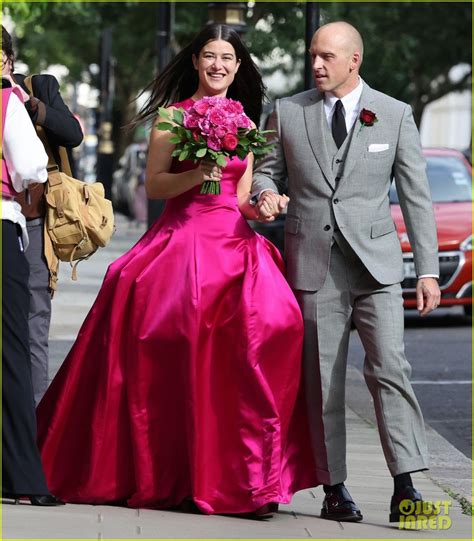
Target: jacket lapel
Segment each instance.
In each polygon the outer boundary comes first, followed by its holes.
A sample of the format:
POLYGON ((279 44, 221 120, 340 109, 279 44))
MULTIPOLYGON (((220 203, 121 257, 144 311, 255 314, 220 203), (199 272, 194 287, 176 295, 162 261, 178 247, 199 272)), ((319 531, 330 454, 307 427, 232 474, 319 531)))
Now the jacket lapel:
POLYGON ((324 110, 324 101, 322 95, 315 91, 314 95, 310 99, 310 103, 304 106, 304 115, 307 134, 314 156, 317 161, 326 180, 333 190, 335 190, 335 178, 331 166, 326 142, 327 126, 323 125, 327 122, 324 110))
MULTIPOLYGON (((370 131, 372 128, 368 126, 363 126, 360 121, 358 116, 354 126, 354 130, 348 147, 343 174, 340 184, 346 181, 358 160, 362 158, 365 152, 370 131)), ((371 109, 373 101, 373 93, 370 87, 365 82, 361 96, 360 105, 360 111, 365 108, 367 109, 371 109)))

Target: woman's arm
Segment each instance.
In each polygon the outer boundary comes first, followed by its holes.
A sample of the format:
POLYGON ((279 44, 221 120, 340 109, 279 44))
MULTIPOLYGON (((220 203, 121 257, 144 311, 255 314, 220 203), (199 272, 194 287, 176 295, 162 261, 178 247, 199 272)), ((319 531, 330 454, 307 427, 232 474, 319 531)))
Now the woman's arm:
POLYGON ((253 220, 258 220, 259 214, 255 206, 250 205, 251 192, 253 172, 254 156, 250 153, 248 156, 248 161, 246 171, 239 181, 237 187, 237 193, 238 205, 241 212, 246 219, 253 220))
POLYGON ((145 188, 148 198, 153 199, 169 199, 177 196, 201 184, 206 180, 211 180, 209 175, 212 171, 216 181, 220 177, 221 173, 219 168, 210 162, 202 161, 196 169, 176 174, 169 173, 172 161, 172 153, 176 145, 169 142, 172 136, 171 132, 158 130, 155 126, 162 121, 166 120, 162 118, 157 118, 154 122, 150 137, 149 151, 146 170, 145 188))

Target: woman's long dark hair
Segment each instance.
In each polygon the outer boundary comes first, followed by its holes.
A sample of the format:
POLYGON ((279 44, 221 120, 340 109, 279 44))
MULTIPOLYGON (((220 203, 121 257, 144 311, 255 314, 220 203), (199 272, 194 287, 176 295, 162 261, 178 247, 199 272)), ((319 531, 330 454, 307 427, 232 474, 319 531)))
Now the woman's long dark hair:
POLYGON ((182 101, 192 96, 198 88, 199 80, 197 71, 194 67, 192 60, 193 55, 197 57, 206 43, 217 40, 225 40, 233 46, 240 64, 234 80, 227 92, 227 97, 241 102, 246 113, 258 126, 262 109, 262 102, 265 96, 265 88, 260 74, 247 49, 236 32, 229 26, 217 24, 209 24, 201 30, 191 43, 181 50, 178 54, 156 78, 147 86, 143 92, 151 90, 151 95, 144 106, 132 122, 130 127, 134 127, 156 117, 159 107, 182 101))
POLYGON ((11 63, 11 71, 14 72, 14 59, 15 57, 13 48, 11 36, 2 24, 2 49, 8 59, 11 63))

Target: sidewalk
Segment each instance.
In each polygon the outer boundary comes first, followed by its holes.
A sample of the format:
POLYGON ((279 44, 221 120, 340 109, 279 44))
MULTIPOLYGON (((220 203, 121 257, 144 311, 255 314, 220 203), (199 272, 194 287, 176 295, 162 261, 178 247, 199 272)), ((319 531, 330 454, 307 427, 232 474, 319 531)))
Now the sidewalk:
MULTIPOLYGON (((108 506, 72 505, 56 508, 36 508, 26 503, 18 505, 6 504, 2 505, 3 525, 3 538, 35 538, 52 539, 83 538, 94 539, 117 538, 242 538, 395 539, 472 539, 472 518, 462 514, 460 505, 439 487, 440 483, 470 500, 471 482, 471 462, 434 431, 427 429, 433 466, 427 474, 419 473, 414 475, 414 482, 427 501, 446 501, 450 503, 449 514, 451 525, 448 529, 440 529, 437 523, 425 528, 404 530, 388 522, 389 503, 392 492, 392 481, 387 470, 377 432, 374 427, 370 399, 361 375, 354 368, 348 372, 348 390, 347 428, 349 477, 346 483, 352 495, 361 508, 364 516, 363 522, 355 524, 332 522, 320 519, 319 514, 323 497, 321 487, 297 493, 290 505, 280 506, 280 512, 271 519, 259 521, 225 516, 206 516, 163 511, 137 510, 108 506)), ((53 318, 51 332, 51 371, 53 375, 66 355, 86 314, 95 298, 108 264, 134 244, 144 230, 130 230, 125 218, 118 216, 117 231, 109 246, 78 266, 78 282, 71 282, 67 264, 61 264, 59 288, 53 303, 53 318)))

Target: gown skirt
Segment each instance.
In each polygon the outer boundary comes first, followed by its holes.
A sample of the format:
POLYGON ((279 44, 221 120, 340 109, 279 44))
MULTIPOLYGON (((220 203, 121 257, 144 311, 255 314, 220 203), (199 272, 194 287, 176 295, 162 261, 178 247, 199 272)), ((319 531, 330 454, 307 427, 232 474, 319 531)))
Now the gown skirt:
MULTIPOLYGON (((285 279, 282 259, 276 247, 252 230, 237 208, 236 186, 246 167, 246 162, 233 157, 223 171, 221 196, 201 195, 198 187, 168 201, 164 213, 132 248, 110 265, 99 293, 67 357, 38 407, 38 439, 49 488, 55 495, 68 502, 97 504, 120 503, 133 507, 168 509, 191 499, 203 513, 249 513, 270 502, 288 503, 297 490, 317 485, 301 380, 303 325, 300 309, 285 279)), ((191 163, 173 163, 172 173, 195 166, 191 163)))

